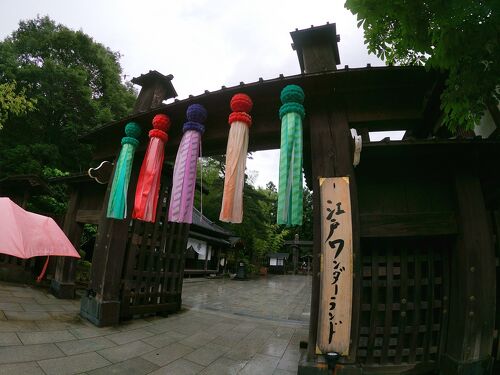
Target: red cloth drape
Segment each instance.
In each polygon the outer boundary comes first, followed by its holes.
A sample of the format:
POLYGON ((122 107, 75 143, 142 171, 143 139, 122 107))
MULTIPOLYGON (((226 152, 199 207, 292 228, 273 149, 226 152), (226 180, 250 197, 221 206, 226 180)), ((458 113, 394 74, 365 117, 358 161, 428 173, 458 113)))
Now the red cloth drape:
POLYGON ((170 126, 170 120, 168 116, 161 114, 155 116, 153 120, 153 128, 149 133, 150 140, 141 168, 137 185, 135 197, 134 208, 132 215, 133 218, 149 222, 154 222, 156 217, 156 210, 159 193, 161 178, 161 174, 164 158, 164 146, 168 139, 167 131, 170 126))

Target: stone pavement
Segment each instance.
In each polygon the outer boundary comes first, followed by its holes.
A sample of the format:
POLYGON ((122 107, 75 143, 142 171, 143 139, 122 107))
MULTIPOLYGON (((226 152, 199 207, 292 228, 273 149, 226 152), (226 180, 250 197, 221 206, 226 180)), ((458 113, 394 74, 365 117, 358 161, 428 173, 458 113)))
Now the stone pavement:
POLYGON ((252 280, 239 281, 224 279, 217 279, 206 282, 198 283, 201 279, 186 279, 183 288, 183 303, 194 308, 228 312, 238 315, 257 317, 272 320, 279 320, 303 322, 309 323, 311 295, 311 277, 300 275, 269 275, 268 277, 252 280))
POLYGON ((98 328, 78 316, 79 301, 58 300, 41 288, 0 282, 0 375, 126 374, 167 374, 171 375, 208 374, 218 375, 227 374, 290 375, 296 373, 299 356, 299 341, 307 339, 307 313, 303 301, 310 298, 310 278, 303 276, 276 276, 261 280, 242 281, 222 280, 185 280, 183 297, 187 306, 182 312, 165 318, 153 317, 126 322, 116 327, 98 328))

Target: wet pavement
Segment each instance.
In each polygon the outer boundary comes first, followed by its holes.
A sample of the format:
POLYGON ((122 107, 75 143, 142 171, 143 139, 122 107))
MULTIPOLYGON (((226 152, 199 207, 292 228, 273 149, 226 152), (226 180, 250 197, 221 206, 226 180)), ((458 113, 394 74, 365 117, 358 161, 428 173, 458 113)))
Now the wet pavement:
POLYGON ((238 315, 262 318, 270 320, 282 321, 309 322, 311 289, 311 277, 300 275, 270 275, 266 277, 254 280, 244 280, 240 281, 225 279, 217 279, 202 283, 198 286, 197 279, 186 279, 183 288, 183 303, 194 308, 228 312, 238 315))
POLYGON ((310 295, 310 276, 271 276, 263 279, 246 281, 193 279, 185 281, 183 294, 184 310, 167 318, 155 317, 134 320, 115 327, 98 328, 78 316, 79 300, 58 300, 43 289, 0 282, 0 375, 130 374, 178 375, 199 374, 256 374, 290 375, 296 373, 299 356, 299 341, 307 339, 308 312, 310 295))

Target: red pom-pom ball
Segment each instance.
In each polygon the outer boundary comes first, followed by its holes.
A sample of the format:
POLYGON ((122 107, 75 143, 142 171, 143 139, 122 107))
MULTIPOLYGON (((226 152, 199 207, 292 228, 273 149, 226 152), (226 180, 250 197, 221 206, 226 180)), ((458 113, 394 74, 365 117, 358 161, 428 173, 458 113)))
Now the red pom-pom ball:
POLYGON ((247 113, 251 111, 253 106, 253 103, 251 99, 248 95, 240 93, 238 93, 233 96, 230 103, 230 107, 232 111, 237 112, 247 112, 247 113))
POLYGON ((153 118, 152 123, 154 128, 157 129, 167 132, 169 129, 171 124, 170 119, 167 115, 163 114, 158 114, 153 118))

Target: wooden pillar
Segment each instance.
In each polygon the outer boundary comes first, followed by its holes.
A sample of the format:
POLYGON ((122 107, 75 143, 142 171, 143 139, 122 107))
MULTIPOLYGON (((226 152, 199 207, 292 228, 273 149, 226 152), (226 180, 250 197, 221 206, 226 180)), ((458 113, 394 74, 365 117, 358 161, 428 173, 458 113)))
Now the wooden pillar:
MULTIPOLYGON (((131 213, 134 201, 135 190, 139 174, 142 158, 136 154, 131 173, 127 199, 127 219, 123 220, 107 219, 106 213, 112 183, 109 183, 104 200, 93 254, 90 285, 86 295, 81 299, 81 315, 98 326, 118 324, 120 315, 120 291, 123 265, 126 250, 131 213)), ((141 112, 160 105, 163 100, 177 96, 171 82, 173 75, 165 76, 155 71, 150 72, 133 79, 132 82, 142 86, 141 92, 134 105, 133 113, 141 112)))
POLYGON ((459 375, 472 374, 477 375, 490 374, 493 361, 491 355, 494 330, 496 298, 495 256, 491 228, 489 224, 479 178, 472 173, 458 172, 455 176, 455 189, 457 198, 459 234, 455 251, 452 255, 449 318, 449 325, 447 331, 446 350, 441 362, 441 370, 444 375, 459 375))
POLYGON ((131 213, 134 202, 135 190, 142 160, 136 157, 132 168, 127 198, 127 218, 123 220, 109 219, 106 215, 108 202, 112 184, 109 182, 101 212, 93 255, 90 284, 86 296, 82 297, 80 314, 97 326, 105 326, 118 324, 120 315, 120 290, 121 280, 129 229, 131 213))
POLYGON ((208 259, 209 251, 210 248, 207 242, 207 247, 205 257, 204 267, 204 271, 205 275, 207 273, 208 265, 208 259))
POLYGON ((355 361, 357 344, 360 296, 361 288, 359 273, 360 265, 360 248, 359 215, 357 195, 357 188, 353 164, 353 154, 352 139, 342 97, 332 96, 321 102, 306 104, 306 110, 309 114, 308 121, 312 147, 313 199, 313 207, 314 227, 313 231, 312 288, 311 310, 309 332, 308 359, 313 359, 316 353, 316 348, 318 321, 320 281, 321 229, 320 195, 319 177, 328 177, 348 176, 350 180, 350 188, 352 219, 354 281, 353 288, 351 338, 351 343, 348 357, 345 362, 350 364, 355 361))
POLYGON ((297 234, 295 234, 294 239, 294 244, 292 248, 293 250, 293 273, 295 276, 298 272, 298 266, 299 246, 298 244, 299 240, 299 235, 297 234))
MULTIPOLYGON (((59 298, 70 299, 74 298, 75 294, 75 278, 77 259, 70 257, 58 257, 54 277, 51 282, 50 290, 53 295, 59 298)), ((64 220, 63 229, 64 232, 75 248, 78 249, 80 245, 83 229, 83 225, 76 222, 76 217, 79 201, 80 193, 78 187, 72 186, 69 204, 64 220)))
POLYGON ((217 258, 217 263, 216 274, 218 274, 220 269, 220 264, 221 252, 221 248, 219 247, 217 247, 216 253, 217 255, 216 260, 217 258))

